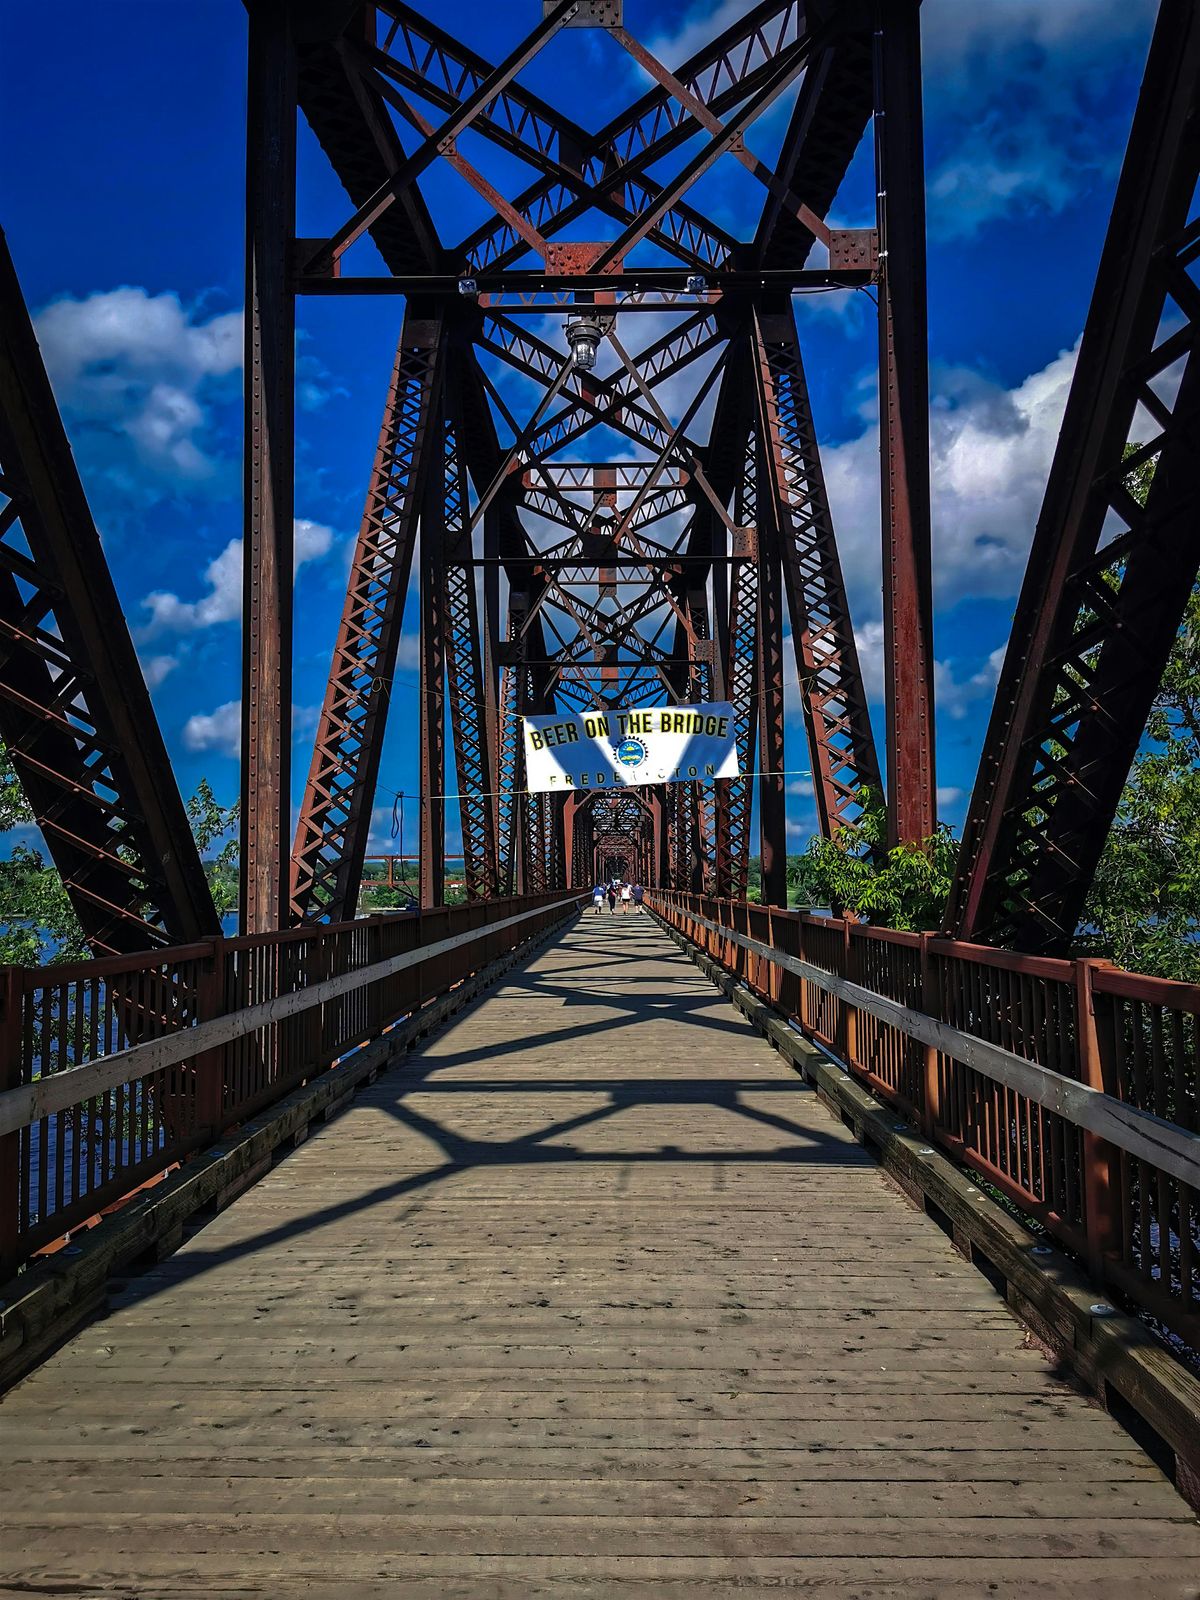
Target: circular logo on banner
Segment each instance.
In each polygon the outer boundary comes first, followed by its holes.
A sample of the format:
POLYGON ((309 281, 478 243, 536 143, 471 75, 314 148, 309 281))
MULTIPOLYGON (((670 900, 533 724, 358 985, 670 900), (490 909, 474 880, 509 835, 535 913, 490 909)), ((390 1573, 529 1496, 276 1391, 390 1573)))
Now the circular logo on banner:
POLYGON ((647 749, 645 745, 640 739, 631 737, 623 740, 615 747, 615 757, 618 763, 626 767, 637 767, 647 758, 647 749))

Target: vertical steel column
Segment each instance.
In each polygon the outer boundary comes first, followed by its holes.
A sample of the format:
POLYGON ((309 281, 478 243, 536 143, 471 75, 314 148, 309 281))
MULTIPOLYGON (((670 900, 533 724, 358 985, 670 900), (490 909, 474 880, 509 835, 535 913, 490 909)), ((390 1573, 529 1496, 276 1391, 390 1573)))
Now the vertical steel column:
POLYGON ((928 838, 936 824, 933 622, 931 563, 925 217, 919 0, 889 0, 877 6, 875 44, 875 130, 880 252, 879 353, 889 843, 928 838))
POLYGON ((420 710, 421 810, 419 884, 421 908, 442 905, 445 897, 445 680, 445 590, 443 564, 446 492, 445 411, 440 404, 432 420, 434 447, 421 518, 420 563, 421 631, 420 676, 421 705, 420 710))
POLYGON ((291 739, 295 310, 290 255, 295 227, 296 67, 289 6, 285 0, 253 0, 249 7, 244 460, 245 494, 241 820, 241 926, 248 933, 271 931, 285 925, 288 907, 288 842, 290 835, 290 751, 291 739))
POLYGON ((785 578, 797 672, 804 711, 819 826, 826 838, 860 814, 864 789, 879 789, 879 774, 869 714, 791 304, 786 303, 755 315, 756 391, 764 455, 758 518, 760 541, 774 541, 785 578))
MULTIPOLYGON (((759 646, 757 654, 758 741, 759 753, 758 803, 762 905, 787 906, 786 852, 785 741, 784 729, 781 567, 778 544, 774 530, 765 519, 759 525, 758 593, 759 601, 759 646)), ((760 451, 760 473, 770 472, 767 450, 760 451)), ((767 498, 760 492, 760 505, 767 498)))
POLYGON ((366 850, 425 481, 431 458, 441 443, 435 426, 445 350, 441 317, 408 305, 400 337, 310 766, 292 855, 292 916, 297 920, 340 920, 354 914, 366 850))
MULTIPOLYGON (((734 730, 739 769, 745 773, 754 769, 757 746, 757 678, 759 606, 759 575, 757 529, 758 454, 755 429, 751 424, 747 429, 740 474, 735 495, 735 518, 743 533, 742 558, 730 567, 727 613, 720 631, 727 650, 724 672, 726 693, 734 708, 734 730)), ((749 777, 716 782, 716 835, 715 892, 718 897, 744 897, 747 883, 753 784, 749 777)))
POLYGON ((442 579, 442 620, 463 854, 465 887, 468 899, 492 899, 496 893, 495 807, 483 690, 483 669, 474 565, 471 559, 471 535, 466 473, 461 451, 459 419, 447 395, 444 434, 444 496, 441 524, 442 547, 435 557, 431 548, 426 557, 435 562, 442 579))
POLYGON ((523 630, 528 611, 528 595, 513 588, 510 578, 507 637, 500 675, 497 739, 496 787, 498 791, 497 834, 499 891, 503 896, 522 892, 522 790, 524 786, 524 757, 520 715, 521 686, 526 670, 520 660, 525 648, 523 630))

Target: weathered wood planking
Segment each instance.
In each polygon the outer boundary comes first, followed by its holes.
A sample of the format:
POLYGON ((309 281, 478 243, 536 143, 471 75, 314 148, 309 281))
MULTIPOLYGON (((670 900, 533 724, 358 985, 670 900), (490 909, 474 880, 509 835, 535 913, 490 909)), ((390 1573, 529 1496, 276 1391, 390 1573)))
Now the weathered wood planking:
POLYGON ((1200 1528, 1174 1489, 1109 1416, 1060 1382, 998 1297, 933 1224, 899 1197, 850 1134, 646 918, 592 913, 382 1079, 156 1270, 129 1283, 106 1318, 77 1337, 0 1404, 0 1445, 6 1465, 0 1595, 655 1596, 656 1600, 797 1588, 842 1596, 1196 1595, 1200 1528))

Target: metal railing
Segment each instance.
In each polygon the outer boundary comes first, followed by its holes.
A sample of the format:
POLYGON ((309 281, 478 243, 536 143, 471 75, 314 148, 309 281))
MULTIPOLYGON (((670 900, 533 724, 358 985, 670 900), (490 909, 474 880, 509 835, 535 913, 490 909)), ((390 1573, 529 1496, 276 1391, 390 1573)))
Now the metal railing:
POLYGON ((1200 1339, 1200 987, 1135 975, 1101 961, 1027 957, 927 934, 900 932, 699 895, 658 891, 649 902, 665 921, 781 1011, 940 1146, 1085 1259, 1092 1272, 1198 1347, 1200 1339))
POLYGON ((221 940, 128 956, 36 968, 0 967, 0 1274, 7 1274, 41 1248, 279 1099, 501 955, 563 919, 582 897, 558 892, 221 940))

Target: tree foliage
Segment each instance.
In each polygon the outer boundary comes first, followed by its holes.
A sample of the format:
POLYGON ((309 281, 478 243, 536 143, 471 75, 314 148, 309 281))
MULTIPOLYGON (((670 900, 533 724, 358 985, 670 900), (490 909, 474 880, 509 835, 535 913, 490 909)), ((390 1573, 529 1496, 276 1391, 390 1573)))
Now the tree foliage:
MULTIPOLYGON (((1194 587, 1147 721, 1143 743, 1130 772, 1089 896, 1079 934, 1079 948, 1148 974, 1200 982, 1200 586, 1194 587)), ((1129 472, 1126 482, 1136 502, 1145 506, 1157 463, 1153 456, 1129 472)), ((1126 447, 1126 457, 1142 449, 1134 442, 1126 447)))
POLYGON ((857 822, 841 829, 834 839, 813 838, 793 873, 789 859, 789 887, 795 886, 800 900, 851 913, 873 923, 897 929, 923 930, 939 928, 954 869, 957 843, 950 827, 941 823, 926 841, 886 848, 887 820, 883 797, 867 791, 864 795, 864 808, 857 822))
POLYGON ((1135 970, 1161 976, 1200 982, 1200 587, 1194 590, 1147 723, 1145 744, 1134 762, 1088 898, 1080 936, 1081 948, 1135 970))
MULTIPOLYGON (((34 844, 18 840, 0 863, 0 962, 27 965, 67 962, 87 958, 89 948, 57 869, 34 844)), ((186 810, 201 854, 225 838, 220 850, 203 862, 219 913, 236 907, 238 896, 237 839, 226 837, 237 822, 238 805, 226 808, 218 803, 207 780, 202 779, 186 810)), ((0 830, 33 828, 37 825, 6 751, 0 744, 0 830)))
POLYGON ((194 795, 185 803, 188 819, 201 855, 216 909, 221 917, 237 909, 239 897, 239 847, 236 829, 241 807, 236 801, 231 807, 222 807, 216 798, 207 779, 201 778, 194 795), (206 856, 205 852, 221 841, 219 850, 213 856, 206 856))

